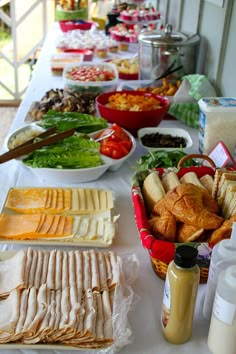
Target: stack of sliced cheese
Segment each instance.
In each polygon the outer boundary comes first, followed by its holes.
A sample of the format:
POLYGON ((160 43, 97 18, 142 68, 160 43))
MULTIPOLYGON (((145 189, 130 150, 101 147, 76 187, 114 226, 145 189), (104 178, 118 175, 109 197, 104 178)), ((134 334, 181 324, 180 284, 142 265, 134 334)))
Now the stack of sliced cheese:
POLYGON ((68 214, 91 214, 114 208, 112 192, 109 190, 98 189, 62 188, 39 188, 12 188, 10 189, 6 200, 5 207, 11 210, 22 213, 36 213, 41 212, 59 214, 65 213, 68 214))
POLYGON ((84 347, 98 348, 110 345, 113 341, 113 330, 112 323, 114 290, 120 279, 118 258, 114 252, 78 251, 62 251, 58 250, 48 251, 40 251, 30 249, 19 251, 15 256, 5 261, 0 262, 0 343, 16 342, 25 344, 42 343, 56 343, 84 347))
POLYGON ((96 245, 110 245, 115 235, 115 222, 118 217, 112 217, 113 201, 112 192, 108 190, 69 188, 13 188, 9 191, 0 220, 0 237, 14 240, 37 239, 46 239, 75 242, 81 242, 84 244, 88 244, 96 242, 96 245))

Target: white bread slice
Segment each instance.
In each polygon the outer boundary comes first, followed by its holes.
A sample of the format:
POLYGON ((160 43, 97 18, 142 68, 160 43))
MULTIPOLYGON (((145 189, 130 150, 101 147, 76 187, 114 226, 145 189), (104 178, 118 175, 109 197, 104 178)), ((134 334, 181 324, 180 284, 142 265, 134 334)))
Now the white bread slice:
POLYGON ((151 212, 156 202, 161 199, 165 197, 165 191, 160 178, 157 171, 152 171, 144 180, 142 188, 142 192, 148 211, 151 212))
POLYGON ((212 190, 212 196, 215 200, 217 195, 219 182, 222 175, 225 170, 223 169, 216 169, 214 176, 214 178, 212 190))
POLYGON ((227 211, 225 217, 227 219, 228 219, 233 215, 235 214, 236 202, 236 190, 234 188, 236 187, 232 186, 233 187, 229 186, 232 188, 230 192, 231 196, 227 211))
POLYGON ((191 183, 200 187, 204 188, 204 186, 203 186, 198 178, 197 174, 194 172, 189 172, 185 173, 180 179, 180 182, 183 184, 191 183))
POLYGON ((201 183, 209 193, 210 194, 212 194, 213 182, 213 177, 211 175, 207 174, 203 176, 199 178, 199 179, 201 183))
POLYGON ((234 198, 235 195, 234 194, 236 191, 236 186, 231 184, 227 187, 226 191, 225 196, 221 209, 221 213, 224 218, 227 219, 228 212, 230 204, 231 204, 232 198, 234 198))
POLYGON ((221 191, 222 187, 226 180, 229 181, 236 181, 236 171, 224 171, 221 176, 218 187, 217 193, 217 197, 218 199, 221 194, 221 191))
POLYGON ((221 208, 222 206, 225 198, 226 192, 227 190, 229 185, 236 185, 236 181, 228 180, 224 180, 223 184, 222 184, 220 189, 219 192, 219 196, 217 197, 217 201, 220 206, 221 208))

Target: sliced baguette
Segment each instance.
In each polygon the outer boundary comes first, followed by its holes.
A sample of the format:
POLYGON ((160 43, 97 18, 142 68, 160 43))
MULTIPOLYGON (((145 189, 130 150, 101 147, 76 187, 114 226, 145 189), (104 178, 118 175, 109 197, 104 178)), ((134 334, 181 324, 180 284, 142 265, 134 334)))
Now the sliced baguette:
POLYGON ((143 183, 142 192, 144 199, 146 205, 149 212, 151 212, 156 202, 161 199, 165 197, 165 191, 160 178, 157 172, 158 171, 152 171, 145 179, 143 183))

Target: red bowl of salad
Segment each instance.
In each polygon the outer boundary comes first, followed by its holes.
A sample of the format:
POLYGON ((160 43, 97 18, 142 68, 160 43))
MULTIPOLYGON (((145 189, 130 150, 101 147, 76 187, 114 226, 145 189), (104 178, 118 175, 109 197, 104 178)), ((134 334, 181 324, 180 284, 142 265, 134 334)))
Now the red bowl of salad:
POLYGON ((96 92, 98 95, 102 93, 116 90, 118 82, 118 73, 117 69, 115 65, 111 63, 98 63, 94 64, 89 62, 89 63, 82 62, 77 64, 70 64, 66 65, 63 72, 63 76, 65 87, 70 89, 74 89, 81 92, 96 92))
POLYGON ((109 123, 116 123, 128 131, 135 136, 137 136, 137 132, 140 128, 149 127, 157 127, 164 117, 169 107, 169 102, 165 97, 155 94, 138 91, 127 91, 115 91, 101 94, 96 99, 96 106, 101 117, 106 119, 109 123))

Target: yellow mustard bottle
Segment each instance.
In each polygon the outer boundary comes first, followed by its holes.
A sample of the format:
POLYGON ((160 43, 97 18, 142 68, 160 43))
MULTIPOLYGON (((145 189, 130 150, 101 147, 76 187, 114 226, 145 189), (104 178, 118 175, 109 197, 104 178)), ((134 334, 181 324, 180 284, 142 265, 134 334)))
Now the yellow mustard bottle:
POLYGON ((196 263, 198 253, 197 249, 189 245, 182 245, 177 247, 174 259, 168 266, 163 297, 163 301, 161 319, 163 334, 166 340, 174 344, 180 344, 189 340, 192 334, 192 326, 195 306, 196 298, 200 277, 200 271, 199 267, 196 263))

